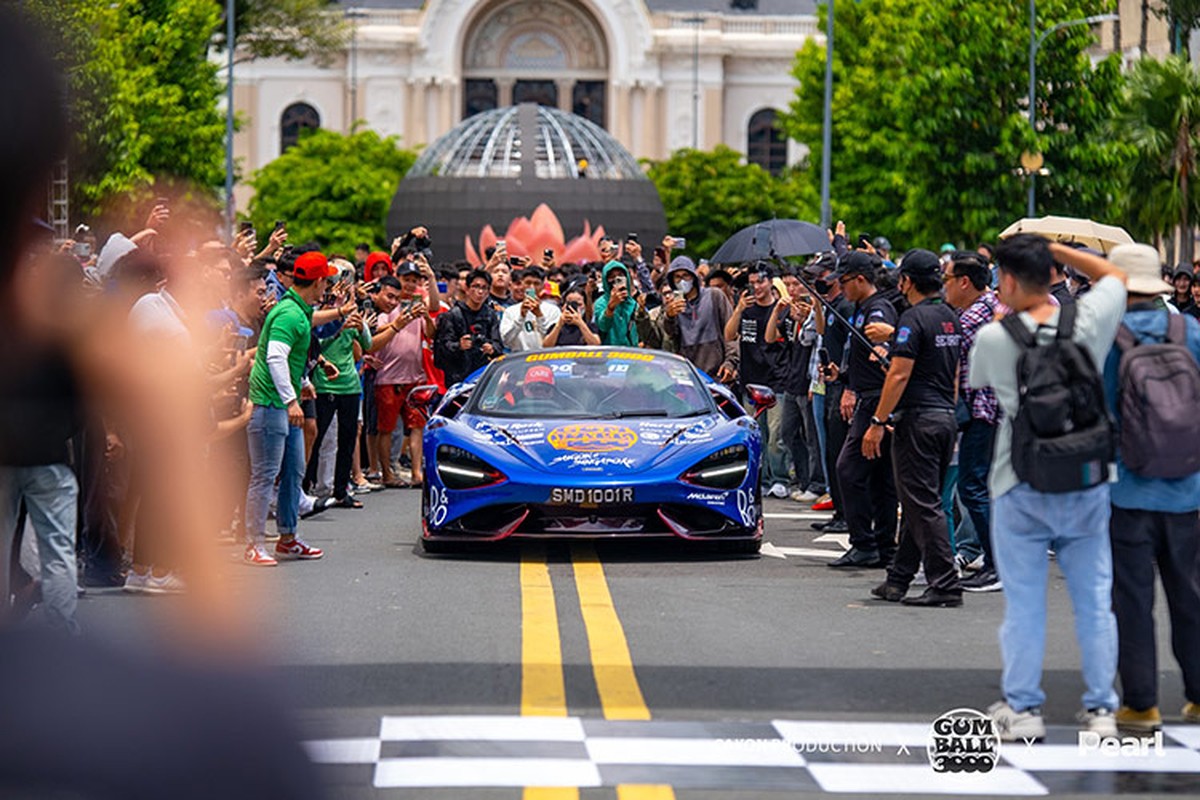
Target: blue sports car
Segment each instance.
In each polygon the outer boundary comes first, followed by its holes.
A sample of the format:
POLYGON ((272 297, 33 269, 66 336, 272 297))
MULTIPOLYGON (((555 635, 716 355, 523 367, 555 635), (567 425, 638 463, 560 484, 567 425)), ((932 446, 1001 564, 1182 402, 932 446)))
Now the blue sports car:
MULTIPOLYGON (((678 356, 642 349, 600 347, 579 349, 563 348, 513 354, 496 360, 449 390, 429 420, 424 433, 425 479, 422 508, 423 548, 438 553, 467 543, 527 539, 650 537, 716 543, 726 551, 754 553, 761 545, 762 523, 759 471, 762 443, 758 424, 727 389, 678 356)), ((770 389, 753 385, 747 391, 760 412, 775 403, 770 389)), ((409 399, 416 404, 429 398, 417 389, 409 399)))

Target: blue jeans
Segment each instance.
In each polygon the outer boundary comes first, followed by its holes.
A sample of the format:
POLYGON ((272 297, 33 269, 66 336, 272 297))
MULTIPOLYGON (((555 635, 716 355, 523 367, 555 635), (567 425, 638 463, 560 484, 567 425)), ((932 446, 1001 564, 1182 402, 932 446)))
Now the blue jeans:
POLYGON ((826 483, 830 482, 826 450, 826 442, 827 438, 825 418, 826 398, 824 394, 818 394, 814 392, 812 398, 812 410, 818 442, 820 461, 822 469, 822 474, 826 479, 826 483))
POLYGON ((248 488, 245 512, 245 532, 248 543, 260 543, 264 540, 269 507, 274 491, 275 479, 280 478, 276 515, 278 532, 284 536, 294 535, 297 527, 301 487, 305 466, 303 429, 289 424, 286 409, 255 405, 247 429, 251 476, 248 488))
MULTIPOLYGON (((789 466, 790 455, 782 433, 783 411, 782 403, 778 403, 768 410, 758 419, 763 439, 763 455, 760 481, 764 489, 769 489, 773 484, 780 483, 786 486, 789 481, 789 466)), ((753 405, 749 403, 748 399, 744 399, 743 406, 752 413, 753 405)))
POLYGON ((999 635, 1003 664, 1002 686, 1006 700, 1017 712, 1042 705, 1046 697, 1040 685, 1045 646, 1048 549, 1053 548, 1071 598, 1085 686, 1083 707, 1116 709, 1118 697, 1114 689, 1118 647, 1116 621, 1112 609, 1113 574, 1109 532, 1110 509, 1108 484, 1077 492, 1049 495, 1035 491, 1024 483, 993 501, 993 548, 999 574, 1004 586, 1005 612, 999 635))
POLYGON ((987 483, 989 467, 992 459, 996 427, 980 419, 972 419, 963 429, 959 450, 958 496, 971 521, 979 548, 972 547, 974 541, 965 539, 959 542, 960 553, 966 546, 968 556, 977 549, 981 551, 984 558, 983 569, 994 569, 994 564, 991 539, 991 504, 987 483))
POLYGON ((74 473, 66 464, 19 467, 0 466, 0 599, 0 618, 6 612, 9 593, 9 560, 21 503, 24 501, 37 538, 41 568, 40 579, 44 606, 48 621, 52 626, 76 629, 75 615, 77 604, 77 566, 75 557, 78 486, 74 473))

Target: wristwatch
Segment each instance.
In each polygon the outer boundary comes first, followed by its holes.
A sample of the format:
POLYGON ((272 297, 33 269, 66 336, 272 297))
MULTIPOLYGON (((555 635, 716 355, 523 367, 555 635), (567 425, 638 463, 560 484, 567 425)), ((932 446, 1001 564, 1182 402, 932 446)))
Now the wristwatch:
POLYGON ((893 419, 893 415, 889 414, 885 420, 881 420, 877 417, 873 415, 870 421, 872 426, 885 426, 891 423, 893 419))

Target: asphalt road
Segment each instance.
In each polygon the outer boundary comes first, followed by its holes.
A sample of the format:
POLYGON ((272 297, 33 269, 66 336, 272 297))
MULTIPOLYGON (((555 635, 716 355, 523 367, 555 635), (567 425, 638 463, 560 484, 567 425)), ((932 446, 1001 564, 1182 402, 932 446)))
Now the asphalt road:
MULTIPOLYGON (((334 798, 748 798, 833 790, 850 797, 1052 793, 1059 796, 1200 793, 1200 752, 1177 747, 1149 773, 1139 766, 1076 769, 1073 722, 1082 689, 1069 605, 1061 577, 1053 569, 1044 682, 1052 743, 1013 758, 989 775, 935 775, 922 749, 936 716, 955 708, 983 709, 1000 697, 997 629, 1003 612, 1003 594, 969 595, 960 609, 916 609, 871 600, 868 590, 882 579, 882 570, 836 571, 825 566, 844 546, 808 528, 820 515, 790 501, 768 500, 765 555, 750 558, 697 554, 684 547, 552 545, 461 556, 424 556, 419 547, 419 495, 403 489, 367 495, 363 511, 334 510, 302 523, 302 537, 328 552, 322 561, 235 571, 235 582, 260 588, 264 636, 334 798), (815 743, 843 740, 881 746, 875 754, 820 752, 815 743), (532 776, 582 789, 523 790, 532 776), (788 740, 813 749, 798 760, 788 740), (1038 763, 1050 751, 1065 763, 1038 763)), ((124 596, 117 590, 91 590, 81 602, 81 620, 94 631, 125 636, 171 598, 124 596)), ((1168 717, 1183 705, 1181 681, 1160 625, 1161 704, 1168 717)))

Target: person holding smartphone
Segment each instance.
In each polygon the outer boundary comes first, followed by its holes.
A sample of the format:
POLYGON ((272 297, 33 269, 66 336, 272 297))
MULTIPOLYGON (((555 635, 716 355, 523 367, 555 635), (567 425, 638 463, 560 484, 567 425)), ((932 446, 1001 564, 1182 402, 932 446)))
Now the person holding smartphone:
POLYGON ((543 270, 532 265, 521 272, 522 301, 507 308, 501 316, 500 331, 502 341, 507 351, 516 352, 540 349, 547 334, 559 321, 562 312, 555 303, 549 300, 541 300, 539 296, 545 283, 543 270))
POLYGON ((597 346, 602 343, 596 323, 586 318, 586 300, 581 287, 574 285, 564 294, 564 303, 559 319, 542 340, 542 347, 597 346))
POLYGON ((640 339, 634 318, 634 314, 638 307, 632 287, 633 283, 629 268, 620 261, 612 260, 605 265, 600 282, 606 287, 606 291, 594 302, 595 319, 603 344, 607 345, 637 347, 640 343, 640 339))

